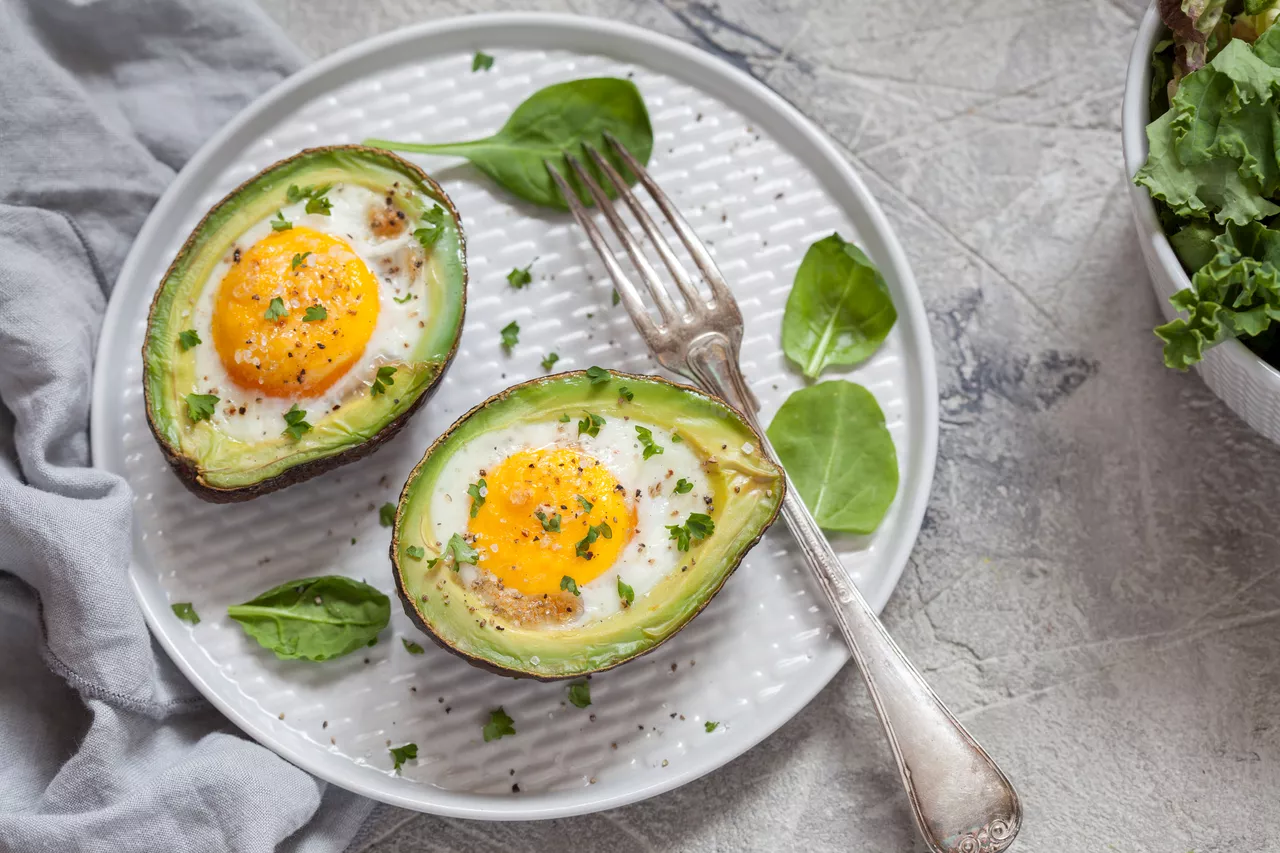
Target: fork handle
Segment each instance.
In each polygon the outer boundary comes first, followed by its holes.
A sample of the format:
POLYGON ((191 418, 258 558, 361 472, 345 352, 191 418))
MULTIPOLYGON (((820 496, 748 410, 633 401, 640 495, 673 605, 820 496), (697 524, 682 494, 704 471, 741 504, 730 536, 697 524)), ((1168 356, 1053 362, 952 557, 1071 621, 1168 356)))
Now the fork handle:
MULTIPOLYGON (((788 477, 781 511, 826 597, 837 624, 863 676, 894 755, 918 827, 930 850, 936 853, 997 853, 1008 848, 1020 828, 1021 808, 1017 794, 1001 770, 944 705, 895 643, 857 588, 788 477)), ((691 345, 687 362, 697 382, 742 411, 761 438, 765 451, 776 460, 776 455, 757 419, 732 343, 717 334, 691 345)))

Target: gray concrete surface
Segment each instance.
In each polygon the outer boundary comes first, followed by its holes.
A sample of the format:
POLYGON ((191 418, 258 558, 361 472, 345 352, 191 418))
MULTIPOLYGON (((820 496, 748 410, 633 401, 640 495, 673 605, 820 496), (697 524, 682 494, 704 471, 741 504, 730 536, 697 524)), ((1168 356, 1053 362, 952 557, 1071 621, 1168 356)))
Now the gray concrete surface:
MULTIPOLYGON (((1161 853, 1280 850, 1280 580, 1275 519, 1280 500, 1280 449, 1253 435, 1194 377, 1165 370, 1151 329, 1158 312, 1137 250, 1122 178, 1119 120, 1124 65, 1144 3, 1139 0, 757 0, 729 3, 556 0, 519 4, 482 0, 262 0, 268 11, 316 57, 375 33, 433 17, 516 8, 568 10, 638 23, 701 46, 754 73, 827 129, 869 183, 906 247, 929 309, 942 393, 941 448, 930 509, 912 561, 885 614, 897 639, 1020 788, 1027 812, 1019 851, 1161 853)), ((400 851, 908 851, 916 848, 909 815, 858 675, 846 668, 805 712, 757 748, 701 781, 638 805, 591 817, 534 824, 481 824, 379 808, 354 847, 368 853, 400 851)))

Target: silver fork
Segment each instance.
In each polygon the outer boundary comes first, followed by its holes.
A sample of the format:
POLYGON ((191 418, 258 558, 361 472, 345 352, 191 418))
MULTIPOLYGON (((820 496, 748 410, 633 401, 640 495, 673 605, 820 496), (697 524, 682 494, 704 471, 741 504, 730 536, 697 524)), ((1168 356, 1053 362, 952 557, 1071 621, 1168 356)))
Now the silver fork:
MULTIPOLYGON (((934 853, 997 853, 1009 847, 1020 827, 1022 805, 1004 773, 948 710, 900 650, 857 589, 788 477, 782 513, 827 599, 840 630, 864 678, 892 750, 921 835, 934 853)), ((711 290, 712 298, 706 302, 666 240, 612 163, 592 146, 583 148, 636 218, 676 284, 678 297, 669 292, 606 194, 577 156, 566 157, 579 182, 587 188, 636 267, 662 318, 657 323, 568 181, 550 160, 545 165, 612 278, 622 302, 653 354, 664 367, 689 379, 739 409, 761 437, 766 452, 777 459, 756 414, 760 406, 743 377, 738 360, 744 324, 738 305, 706 248, 660 188, 618 139, 605 137, 612 150, 643 185, 684 244, 711 290)))

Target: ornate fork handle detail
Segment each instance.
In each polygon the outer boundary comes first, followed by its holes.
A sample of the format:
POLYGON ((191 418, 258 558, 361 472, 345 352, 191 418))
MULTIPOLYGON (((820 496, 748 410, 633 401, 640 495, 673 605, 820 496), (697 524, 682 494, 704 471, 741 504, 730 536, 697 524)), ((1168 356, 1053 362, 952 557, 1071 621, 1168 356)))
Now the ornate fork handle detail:
MULTIPOLYGON (((1012 843, 1021 822, 1021 806, 1015 791, 1002 772, 937 697, 912 664, 905 657, 859 592, 788 477, 782 513, 828 601, 838 626, 864 678, 890 744, 917 823, 930 849, 942 853, 1000 853, 1012 843)), ((711 333, 690 345, 687 363, 697 382, 738 408, 761 436, 767 453, 776 458, 747 394, 730 340, 711 333)))

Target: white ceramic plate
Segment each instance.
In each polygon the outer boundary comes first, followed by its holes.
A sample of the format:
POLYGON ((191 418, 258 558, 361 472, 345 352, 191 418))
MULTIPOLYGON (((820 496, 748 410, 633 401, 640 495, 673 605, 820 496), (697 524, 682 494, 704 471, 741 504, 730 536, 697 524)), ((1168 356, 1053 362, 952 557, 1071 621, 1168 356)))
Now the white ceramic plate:
POLYGON ((882 404, 899 454, 902 489, 877 533, 835 543, 859 585, 877 609, 889 598, 918 533, 932 479, 937 433, 936 382, 924 310, 902 252, 870 194, 825 137, 785 102, 749 77, 698 50, 629 26, 580 17, 506 14, 443 21, 364 42, 315 64, 259 99, 194 157, 151 213, 121 272, 103 328, 93 399, 92 435, 95 463, 128 478, 135 495, 133 585, 153 631, 179 666, 214 704, 251 736, 317 776, 384 802, 440 814, 487 819, 530 819, 578 814, 629 803, 678 786, 728 762, 794 716, 848 659, 781 523, 757 546, 706 611, 656 653, 592 679, 593 705, 584 711, 566 703, 566 684, 512 680, 488 674, 430 645, 398 610, 377 646, 325 664, 278 661, 225 617, 225 607, 291 578, 334 572, 362 578, 394 596, 388 556, 389 530, 380 527, 376 507, 396 498, 402 483, 431 440, 472 405, 507 385, 539 375, 542 354, 557 350, 562 370, 598 364, 643 373, 655 369, 595 258, 569 217, 524 206, 457 161, 417 158, 453 196, 467 232, 471 293, 460 351, 434 398, 397 438, 370 458, 244 505, 209 505, 188 494, 165 464, 144 422, 139 354, 149 302, 167 264, 203 213, 229 190, 271 163, 310 145, 356 142, 367 136, 416 140, 486 136, 529 93, 552 82, 593 75, 633 76, 650 109, 656 135, 651 169, 713 249, 748 318, 743 363, 768 419, 802 378, 785 363, 778 341, 783 304, 806 246, 835 229, 859 243, 882 268, 899 311, 899 323, 875 357, 846 376, 870 388, 882 404), (500 706, 513 716, 518 735, 485 744, 480 733, 490 709, 500 706), (387 744, 418 743, 419 758, 394 774, 387 744), (535 282, 518 293, 507 287, 506 272, 534 261, 535 282), (501 352, 498 329, 518 319, 522 338, 511 357, 501 352), (174 618, 168 605, 191 600, 204 620, 193 628, 174 618), (472 52, 481 48, 497 57, 491 72, 471 73, 472 52), (408 655, 400 638, 423 642, 425 655, 408 655))

